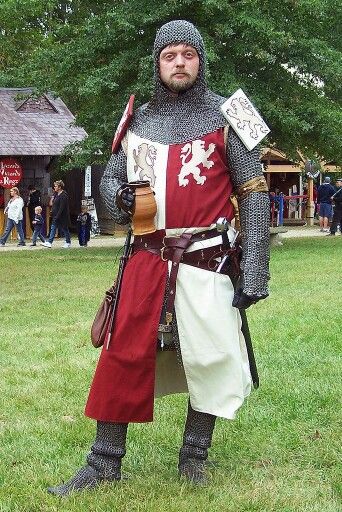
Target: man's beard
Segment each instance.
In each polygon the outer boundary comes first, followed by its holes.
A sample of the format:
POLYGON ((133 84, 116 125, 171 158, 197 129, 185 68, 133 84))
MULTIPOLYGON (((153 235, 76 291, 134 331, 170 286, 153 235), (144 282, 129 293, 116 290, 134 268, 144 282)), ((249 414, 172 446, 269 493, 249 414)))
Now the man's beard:
POLYGON ((165 85, 173 92, 177 93, 186 91, 192 87, 195 81, 195 80, 192 76, 188 75, 187 75, 182 79, 175 79, 171 77, 171 78, 165 85))

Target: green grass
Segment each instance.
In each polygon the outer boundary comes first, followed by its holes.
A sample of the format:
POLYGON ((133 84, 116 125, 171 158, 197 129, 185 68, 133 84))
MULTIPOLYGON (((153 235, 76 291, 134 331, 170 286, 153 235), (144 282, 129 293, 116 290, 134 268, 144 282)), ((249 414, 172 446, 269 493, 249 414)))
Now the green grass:
POLYGON ((210 456, 216 462, 209 487, 196 488, 178 481, 176 468, 187 398, 183 395, 156 400, 154 424, 130 426, 124 470, 130 477, 128 481, 61 500, 47 494, 46 487, 69 477, 82 464, 94 436, 94 423, 83 416, 84 404, 99 352, 90 346, 89 328, 104 291, 113 282, 113 249, 89 248, 85 250, 17 251, 0 253, 0 330, 1 334, 0 427, 0 512, 86 511, 153 512, 223 511, 230 512, 337 512, 342 510, 341 437, 341 304, 342 290, 341 269, 342 237, 321 239, 286 240, 283 247, 273 248, 271 296, 250 310, 249 315, 261 380, 261 388, 252 394, 234 422, 218 420, 210 456))

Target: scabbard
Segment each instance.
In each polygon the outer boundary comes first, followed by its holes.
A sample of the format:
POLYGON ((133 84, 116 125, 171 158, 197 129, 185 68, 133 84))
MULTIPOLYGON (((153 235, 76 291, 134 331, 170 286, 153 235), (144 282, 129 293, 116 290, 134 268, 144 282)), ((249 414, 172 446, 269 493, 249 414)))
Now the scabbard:
MULTIPOLYGON (((242 324, 241 325, 241 331, 243 335, 245 340, 248 357, 251 376, 252 378, 253 386, 256 390, 259 386, 259 377, 255 358, 252 343, 248 322, 246 310, 242 309, 239 309, 242 324)), ((234 287, 234 290, 236 290, 237 284, 237 276, 230 273, 230 277, 234 287)))
POLYGON ((244 336, 249 362, 250 370, 254 388, 257 389, 259 386, 259 379, 256 362, 253 349, 251 337, 248 322, 246 311, 244 309, 240 309, 240 315, 242 323, 241 330, 244 336))
POLYGON ((131 242, 131 229, 129 229, 126 238, 123 250, 123 254, 120 259, 119 267, 117 276, 116 280, 115 293, 113 297, 110 314, 110 321, 108 331, 106 337, 107 341, 105 346, 108 351, 111 339, 114 326, 116 313, 118 306, 120 296, 121 286, 124 270, 128 260, 131 249, 130 240, 131 242))

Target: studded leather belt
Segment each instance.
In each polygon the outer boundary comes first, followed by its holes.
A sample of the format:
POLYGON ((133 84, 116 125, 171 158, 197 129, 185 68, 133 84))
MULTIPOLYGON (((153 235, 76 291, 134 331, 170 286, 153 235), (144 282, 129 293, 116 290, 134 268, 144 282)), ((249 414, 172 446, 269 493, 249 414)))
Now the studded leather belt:
POLYGON ((134 237, 133 249, 133 253, 142 250, 146 250, 152 253, 160 256, 163 261, 171 261, 172 263, 169 279, 169 288, 166 300, 165 317, 165 322, 166 326, 170 325, 172 321, 176 289, 176 282, 180 262, 208 270, 215 271, 219 263, 216 259, 227 253, 222 251, 222 245, 217 245, 189 252, 185 252, 193 243, 210 239, 218 236, 218 230, 214 229, 195 234, 185 233, 178 237, 168 236, 161 237, 159 234, 146 235, 134 237))

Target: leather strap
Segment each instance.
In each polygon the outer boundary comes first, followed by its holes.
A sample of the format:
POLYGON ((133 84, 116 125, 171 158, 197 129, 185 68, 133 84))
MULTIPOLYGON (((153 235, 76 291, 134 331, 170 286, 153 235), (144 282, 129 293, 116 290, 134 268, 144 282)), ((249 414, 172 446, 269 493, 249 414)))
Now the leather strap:
POLYGON ((184 263, 196 262, 196 267, 199 257, 199 253, 204 256, 204 251, 211 250, 210 259, 215 250, 217 254, 217 248, 211 248, 195 251, 196 255, 190 256, 191 253, 185 254, 186 249, 194 242, 206 240, 218 236, 218 230, 215 229, 194 234, 184 233, 178 237, 165 237, 161 239, 160 236, 146 235, 134 238, 133 251, 142 250, 147 250, 152 253, 157 254, 165 261, 171 261, 172 263, 169 279, 169 288, 166 300, 165 317, 165 321, 166 325, 170 325, 173 318, 173 312, 176 290, 176 282, 180 262, 184 260, 184 263))
MULTIPOLYGON (((170 325, 172 321, 173 317, 173 308, 175 299, 176 289, 176 283, 179 266, 179 264, 184 252, 192 243, 192 235, 184 233, 178 238, 172 237, 164 239, 164 243, 166 248, 172 248, 173 250, 172 259, 171 257, 172 264, 169 279, 169 289, 167 297, 165 319, 166 325, 170 325)), ((163 253, 163 248, 161 256, 164 260, 163 253)))
POLYGON ((251 193, 254 192, 268 192, 268 188, 266 180, 263 176, 258 176, 256 177, 251 179, 239 186, 236 192, 239 201, 240 201, 246 197, 251 193))

